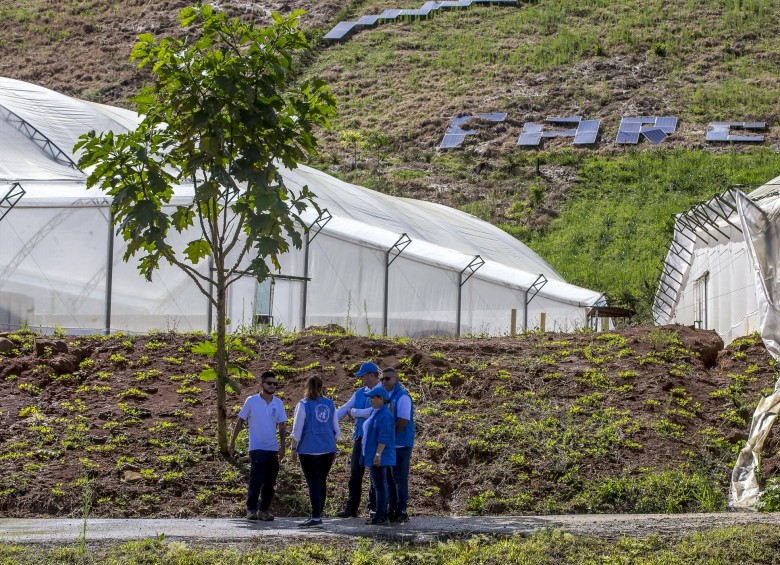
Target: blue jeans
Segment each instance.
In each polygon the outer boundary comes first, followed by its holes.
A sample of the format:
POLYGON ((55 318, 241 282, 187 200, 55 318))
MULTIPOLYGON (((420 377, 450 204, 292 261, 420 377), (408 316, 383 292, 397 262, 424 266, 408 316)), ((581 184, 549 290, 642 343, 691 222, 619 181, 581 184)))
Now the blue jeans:
POLYGON ((315 519, 321 518, 327 495, 327 477, 334 461, 336 453, 327 453, 318 455, 300 454, 298 455, 303 473, 308 486, 311 508, 311 517, 315 519))
POLYGON ((384 519, 388 517, 389 491, 390 491, 389 478, 391 466, 374 466, 372 465, 368 467, 372 485, 374 489, 376 500, 376 510, 375 519, 384 519))
POLYGON ((267 511, 269 508, 274 495, 274 490, 279 468, 278 452, 265 450, 252 450, 248 452, 251 463, 247 499, 247 510, 251 512, 254 511, 267 511))
POLYGON ((392 467, 389 476, 390 489, 389 500, 389 509, 390 515, 406 515, 408 506, 409 492, 408 484, 412 447, 398 447, 396 450, 396 464, 392 467))

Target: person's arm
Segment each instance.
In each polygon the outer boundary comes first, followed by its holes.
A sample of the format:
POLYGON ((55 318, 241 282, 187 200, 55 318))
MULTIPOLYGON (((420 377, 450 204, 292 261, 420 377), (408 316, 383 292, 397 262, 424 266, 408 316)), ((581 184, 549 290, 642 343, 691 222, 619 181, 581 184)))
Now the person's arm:
POLYGON ((306 411, 301 400, 296 406, 293 419, 294 421, 292 431, 290 435, 291 439, 291 461, 295 462, 297 458, 297 446, 302 436, 302 434, 306 417, 306 411))
POLYGON ((377 450, 374 458, 373 465, 376 466, 381 466, 381 456, 385 448, 386 447, 384 443, 379 443, 377 447, 377 450))
POLYGON ((370 416, 374 409, 370 406, 362 409, 356 408, 351 408, 348 412, 351 417, 355 419, 360 418, 366 418, 370 416))
POLYGON ((354 407, 356 395, 358 391, 352 395, 348 401, 337 410, 337 417, 339 421, 349 414, 349 410, 354 407))
POLYGON ((234 453, 235 449, 235 444, 237 437, 244 426, 245 422, 244 418, 238 417, 234 427, 233 434, 229 446, 228 450, 231 457, 234 453))
POLYGON ((278 454, 280 463, 285 457, 286 453, 287 429, 286 420, 278 423, 280 445, 278 454))
POLYGON ((411 418, 411 409, 412 405, 411 398, 405 394, 400 397, 397 403, 397 411, 396 413, 397 417, 395 425, 395 430, 396 434, 400 433, 408 424, 411 418))
POLYGON ((338 419, 334 412, 334 415, 332 419, 332 425, 335 439, 337 439, 340 437, 341 433, 339 424, 338 419))
POLYGON ((390 442, 394 442, 395 436, 395 432, 393 424, 393 417, 388 411, 384 416, 382 421, 377 422, 378 434, 378 441, 377 452, 374 459, 374 466, 381 466, 381 455, 385 448, 390 442))

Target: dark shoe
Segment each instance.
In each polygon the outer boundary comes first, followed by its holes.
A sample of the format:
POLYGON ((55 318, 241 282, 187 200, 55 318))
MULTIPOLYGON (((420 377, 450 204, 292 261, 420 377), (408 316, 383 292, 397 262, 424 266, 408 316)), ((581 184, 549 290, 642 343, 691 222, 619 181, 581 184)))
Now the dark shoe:
POLYGON ((299 528, 322 527, 323 523, 321 519, 308 518, 307 520, 302 523, 298 524, 299 528))
POLYGON ((259 518, 258 513, 255 511, 249 511, 248 509, 246 517, 249 520, 258 520, 259 518))
POLYGON ((336 514, 337 517, 342 518, 356 518, 357 516, 357 511, 353 511, 345 508, 336 514))
POLYGON ((390 522, 387 518, 376 518, 369 520, 367 523, 371 525, 378 526, 389 526, 390 522))
POLYGON ((259 511, 256 518, 262 521, 273 521, 275 516, 268 511, 259 511))
POLYGON ((408 514, 404 513, 402 514, 398 514, 396 517, 395 521, 399 523, 405 523, 409 521, 409 518, 408 514))
POLYGON ((376 512, 372 510, 370 510, 369 513, 369 520, 373 520, 375 518, 376 514, 376 512))

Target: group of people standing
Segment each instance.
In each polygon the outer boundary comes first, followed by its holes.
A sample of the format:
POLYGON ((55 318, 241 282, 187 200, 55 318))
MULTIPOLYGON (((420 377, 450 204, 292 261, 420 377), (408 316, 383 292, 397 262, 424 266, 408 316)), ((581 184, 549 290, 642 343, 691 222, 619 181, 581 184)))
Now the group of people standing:
MULTIPOLYGON (((336 441, 341 433, 338 421, 346 417, 354 419, 354 428, 347 501, 337 516, 343 518, 358 517, 365 469, 369 468, 370 482, 368 505, 370 524, 381 525, 408 521, 408 481, 415 431, 413 402, 408 392, 401 384, 396 370, 391 368, 381 371, 376 364, 366 361, 354 375, 361 377, 363 386, 354 393, 347 403, 336 410, 334 403, 323 395, 323 380, 318 376, 310 376, 306 382, 304 397, 295 407, 290 445, 292 461, 298 460, 308 487, 312 515, 298 526, 305 528, 321 526, 327 491, 327 478, 336 456, 336 441)), ((229 448, 233 454, 238 433, 247 425, 249 432, 250 475, 247 496, 247 519, 269 521, 275 518, 269 511, 280 463, 286 455, 287 419, 282 402, 275 394, 278 384, 274 373, 267 371, 261 375, 261 393, 248 397, 238 416, 229 448)))

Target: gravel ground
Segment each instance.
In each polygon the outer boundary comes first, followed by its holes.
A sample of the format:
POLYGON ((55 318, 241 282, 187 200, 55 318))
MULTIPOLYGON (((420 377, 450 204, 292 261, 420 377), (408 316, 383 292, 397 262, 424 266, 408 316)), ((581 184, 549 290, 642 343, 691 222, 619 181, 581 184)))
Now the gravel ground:
MULTIPOLYGON (((498 517, 415 517, 407 524, 382 527, 365 525, 365 519, 326 519, 323 529, 299 530, 296 525, 304 518, 278 518, 272 523, 254 522, 238 519, 88 519, 86 539, 91 542, 106 542, 150 538, 164 534, 167 538, 188 541, 201 541, 206 543, 268 541, 278 539, 286 541, 334 537, 369 537, 396 541, 421 542, 483 534, 507 536, 515 534, 526 535, 546 529, 559 529, 573 534, 595 536, 612 539, 626 536, 645 537, 651 535, 675 537, 701 530, 748 524, 780 525, 780 514, 752 513, 716 513, 718 514, 578 515, 498 517)), ((52 544, 75 542, 82 533, 84 521, 76 519, 0 519, 0 541, 13 543, 52 544)))

